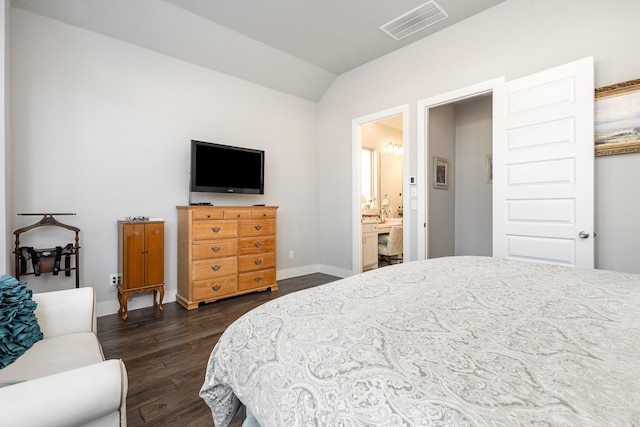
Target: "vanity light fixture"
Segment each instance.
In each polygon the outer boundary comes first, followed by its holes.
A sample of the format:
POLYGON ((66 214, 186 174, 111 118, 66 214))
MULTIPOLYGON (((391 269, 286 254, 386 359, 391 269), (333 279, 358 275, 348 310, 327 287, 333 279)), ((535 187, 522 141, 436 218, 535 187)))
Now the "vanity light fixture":
POLYGON ((390 142, 384 147, 384 151, 389 154, 395 154, 399 155, 403 153, 403 149, 401 145, 391 142, 393 141, 388 141, 390 142))

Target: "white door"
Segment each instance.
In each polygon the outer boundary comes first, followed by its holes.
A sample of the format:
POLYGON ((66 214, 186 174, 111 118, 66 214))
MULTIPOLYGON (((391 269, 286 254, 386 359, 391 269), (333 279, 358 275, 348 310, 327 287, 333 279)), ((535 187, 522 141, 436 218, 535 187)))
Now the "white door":
POLYGON ((572 63, 506 83, 494 92, 493 193, 493 252, 496 257, 575 266, 583 268, 594 268, 594 130, 593 115, 594 103, 593 58, 587 58, 572 63))

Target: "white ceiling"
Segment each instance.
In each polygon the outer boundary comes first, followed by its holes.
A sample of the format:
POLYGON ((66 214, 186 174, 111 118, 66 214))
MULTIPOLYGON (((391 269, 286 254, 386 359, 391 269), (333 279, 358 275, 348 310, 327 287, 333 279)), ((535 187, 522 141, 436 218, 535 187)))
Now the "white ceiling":
POLYGON ((153 50, 252 82, 314 101, 318 101, 337 76, 505 1, 501 0, 436 0, 450 17, 397 42, 383 32, 379 27, 422 4, 428 0, 133 0, 11 0, 12 7, 26 10, 153 50))

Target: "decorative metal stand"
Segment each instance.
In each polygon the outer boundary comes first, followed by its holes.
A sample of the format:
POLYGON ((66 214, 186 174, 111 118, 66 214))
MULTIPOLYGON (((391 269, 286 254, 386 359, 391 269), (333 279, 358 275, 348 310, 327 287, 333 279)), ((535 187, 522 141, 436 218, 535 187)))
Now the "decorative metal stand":
POLYGON ((79 286, 79 235, 80 229, 57 221, 53 216, 76 215, 75 213, 20 213, 21 216, 42 216, 40 221, 29 226, 24 227, 14 231, 16 237, 14 255, 15 253, 15 276, 19 281, 21 276, 30 275, 38 276, 43 273, 51 273, 58 276, 59 272, 64 272, 65 276, 70 276, 72 271, 75 271, 75 284, 77 289, 79 286), (20 247, 20 235, 31 230, 45 226, 62 227, 75 233, 75 243, 71 243, 53 248, 20 247), (71 265, 71 258, 74 257, 74 266, 71 265), (64 266, 60 265, 64 259, 64 266))

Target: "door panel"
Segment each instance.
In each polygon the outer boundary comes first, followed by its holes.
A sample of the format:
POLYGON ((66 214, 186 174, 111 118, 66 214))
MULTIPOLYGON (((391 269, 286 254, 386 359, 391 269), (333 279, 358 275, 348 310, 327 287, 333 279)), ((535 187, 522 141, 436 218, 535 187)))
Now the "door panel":
POLYGON ((593 58, 588 58, 506 83, 494 92, 494 129, 493 170, 494 174, 493 239, 494 256, 498 257, 592 268, 594 257, 594 202, 593 197, 594 171, 593 106, 594 96, 593 73, 593 58), (586 231, 590 237, 579 238, 580 231, 586 231))
POLYGON ((534 260, 538 262, 546 262, 558 264, 574 265, 576 261, 575 256, 575 239, 569 238, 562 239, 557 237, 539 237, 519 235, 507 235, 507 249, 510 256, 508 257, 515 259, 534 260))
POLYGON ((146 270, 147 274, 146 281, 146 285, 154 285, 164 283, 164 223, 148 223, 145 230, 146 234, 145 250, 146 254, 146 270))
POLYGON ((143 239, 144 233, 144 224, 133 224, 129 227, 125 227, 125 233, 123 237, 126 248, 124 252, 128 255, 124 258, 124 274, 127 279, 125 285, 125 289, 130 289, 140 287, 145 285, 144 269, 145 261, 144 251, 145 243, 143 239))

